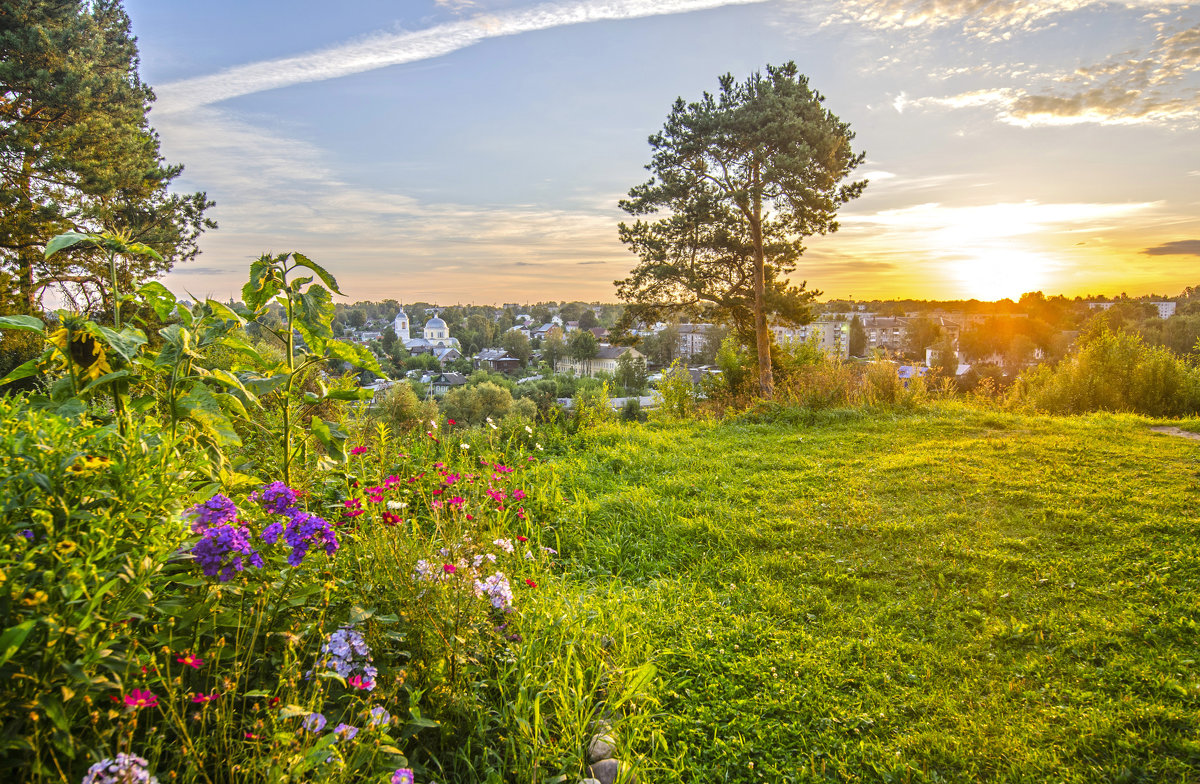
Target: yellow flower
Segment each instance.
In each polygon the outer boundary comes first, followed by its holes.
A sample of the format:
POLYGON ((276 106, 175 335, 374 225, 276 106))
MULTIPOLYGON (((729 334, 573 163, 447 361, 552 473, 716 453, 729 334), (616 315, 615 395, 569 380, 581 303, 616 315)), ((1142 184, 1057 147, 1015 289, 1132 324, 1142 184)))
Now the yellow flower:
POLYGON ((67 468, 68 472, 76 476, 89 476, 107 468, 112 464, 112 460, 108 458, 99 456, 86 456, 80 458, 78 461, 67 468))
POLYGON ((73 363, 80 381, 90 381, 112 372, 104 346, 85 330, 79 329, 72 319, 49 336, 49 341, 59 349, 58 359, 64 371, 73 363))
POLYGON ((64 540, 57 543, 55 546, 55 551, 62 555, 67 555, 77 549, 77 545, 75 542, 68 540, 64 540))

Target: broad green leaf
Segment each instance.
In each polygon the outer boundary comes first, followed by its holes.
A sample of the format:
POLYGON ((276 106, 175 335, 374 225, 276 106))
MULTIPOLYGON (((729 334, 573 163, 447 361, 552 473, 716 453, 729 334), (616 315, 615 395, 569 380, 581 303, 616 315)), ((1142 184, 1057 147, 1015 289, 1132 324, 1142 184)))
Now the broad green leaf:
POLYGON ((26 315, 0 316, 0 329, 5 329, 22 331, 45 332, 45 324, 39 319, 35 317, 26 315))
POLYGON ((84 388, 80 390, 80 395, 86 394, 94 389, 121 379, 134 377, 133 373, 126 369, 122 369, 101 376, 88 383, 84 388))
POLYGON ((348 436, 338 428, 337 424, 313 416, 311 420, 310 428, 313 434, 322 444, 331 456, 340 462, 345 462, 346 458, 344 450, 344 443, 348 436))
POLYGON ((214 317, 220 319, 227 321, 234 321, 240 326, 245 326, 246 322, 244 318, 229 307, 215 300, 207 299, 206 303, 214 317))
POLYGON ((288 256, 273 257, 269 255, 264 255, 251 264, 249 279, 242 292, 242 299, 252 310, 257 312, 279 292, 280 286, 278 277, 277 262, 285 260, 288 256))
POLYGON ((57 729, 64 732, 70 732, 71 728, 63 707, 61 699, 58 695, 52 694, 43 694, 38 701, 43 710, 57 729))
POLYGON ((164 285, 157 281, 152 281, 139 287, 137 292, 142 298, 154 311, 157 317, 161 320, 167 319, 176 311, 177 301, 175 297, 164 285))
POLYGON ((39 372, 40 358, 35 358, 24 363, 15 368, 6 375, 0 382, 1 386, 35 375, 39 372))
POLYGON ((359 389, 339 390, 334 390, 330 391, 325 395, 325 399, 336 400, 367 400, 372 399, 374 393, 369 389, 357 388, 359 389))
POLYGON ((36 624, 36 620, 29 620, 7 629, 0 635, 0 665, 4 664, 16 654, 36 624))
POLYGON ((142 243, 131 243, 124 248, 124 253, 129 254, 152 258, 159 261, 163 260, 160 254, 150 247, 142 243))
POLYGON ((119 354, 127 361, 131 361, 137 354, 140 347, 146 344, 147 338, 141 330, 128 325, 118 332, 93 322, 88 322, 88 331, 102 338, 119 354))
POLYGON ((66 232, 53 238, 47 245, 43 257, 48 258, 56 252, 72 247, 77 244, 85 242, 92 244, 100 242, 101 238, 97 235, 75 232, 66 232))
POLYGON ((304 325, 308 331, 323 338, 332 338, 332 331, 331 324, 335 314, 335 310, 329 290, 321 286, 314 285, 298 296, 298 308, 295 314, 296 320, 304 325))
POLYGON ((384 375, 375 357, 369 350, 362 346, 354 345, 334 340, 325 343, 325 354, 331 358, 347 362, 358 368, 370 370, 379 375, 384 375))
POLYGON ((247 378, 243 379, 244 385, 255 394, 262 395, 272 392, 280 388, 289 379, 289 374, 285 373, 281 373, 270 377, 260 378, 247 378))
POLYGON ((311 270, 317 274, 325 285, 335 293, 340 295, 343 294, 340 290, 334 277, 320 265, 298 252, 293 253, 293 259, 296 264, 311 270))
POLYGON ((296 330, 300 335, 307 353, 314 354, 319 356, 324 355, 327 342, 327 338, 312 332, 303 321, 297 319, 295 323, 296 330))
POLYGON ((219 444, 241 444, 240 439, 216 397, 204 384, 195 384, 187 393, 176 401, 177 415, 194 423, 203 432, 219 444))

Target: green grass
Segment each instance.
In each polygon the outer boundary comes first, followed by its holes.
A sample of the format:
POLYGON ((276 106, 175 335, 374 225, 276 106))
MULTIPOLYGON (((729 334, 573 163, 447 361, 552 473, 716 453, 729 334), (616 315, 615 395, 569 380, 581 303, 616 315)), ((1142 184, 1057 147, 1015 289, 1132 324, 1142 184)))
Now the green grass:
POLYGON ((1073 418, 1020 416, 948 404, 908 414, 869 412, 779 413, 769 422, 654 424, 601 431, 589 449, 555 462, 565 502, 557 527, 572 586, 600 602, 621 601, 632 607, 624 634, 653 655, 659 676, 648 727, 634 745, 644 781, 1071 781, 1200 781, 1200 504, 1200 443, 1154 435, 1140 417, 1101 415, 1073 418))

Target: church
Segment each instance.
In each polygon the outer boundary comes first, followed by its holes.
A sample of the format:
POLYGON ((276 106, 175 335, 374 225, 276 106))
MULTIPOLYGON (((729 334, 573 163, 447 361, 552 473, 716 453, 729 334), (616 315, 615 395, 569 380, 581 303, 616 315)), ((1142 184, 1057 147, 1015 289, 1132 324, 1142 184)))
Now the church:
POLYGON ((410 323, 407 314, 402 310, 394 319, 393 328, 397 336, 407 350, 411 353, 423 353, 428 352, 438 354, 438 349, 460 349, 459 339, 451 337, 447 324, 436 314, 425 323, 422 337, 414 338, 410 336, 410 323))

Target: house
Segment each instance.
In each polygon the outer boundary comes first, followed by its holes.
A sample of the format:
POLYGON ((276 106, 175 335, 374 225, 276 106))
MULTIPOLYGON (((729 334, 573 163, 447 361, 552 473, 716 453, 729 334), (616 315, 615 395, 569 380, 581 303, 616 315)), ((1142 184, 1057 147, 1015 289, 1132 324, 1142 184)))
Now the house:
POLYGON ((778 343, 815 341, 818 347, 825 353, 831 356, 846 358, 849 354, 849 321, 821 320, 797 327, 772 326, 771 329, 778 343))
POLYGON ((610 335, 609 330, 603 327, 598 326, 589 329, 590 332, 596 337, 598 341, 603 342, 607 340, 610 335))
POLYGON ((897 354, 905 350, 907 339, 907 320, 899 317, 885 317, 871 319, 864 322, 864 329, 867 338, 866 345, 868 353, 873 349, 883 350, 888 353, 897 354))
POLYGON ((438 361, 443 367, 446 363, 462 358, 462 354, 457 348, 451 347, 433 348, 429 351, 438 361))
POLYGON ((678 343, 678 352, 681 357, 693 357, 703 352, 708 331, 712 328, 712 324, 701 323, 699 324, 682 324, 677 328, 679 336, 678 343))
POLYGON ((445 395, 450 389, 466 385, 467 381, 466 377, 460 373, 440 373, 431 377, 429 381, 431 393, 435 396, 440 397, 445 395))
POLYGON ((1150 302, 1150 304, 1156 307, 1159 318, 1164 319, 1169 318, 1175 314, 1177 303, 1173 301, 1150 302))
POLYGON ((410 334, 410 326, 408 317, 402 309, 394 319, 392 324, 397 336, 410 353, 432 353, 432 349, 460 348, 459 341, 451 336, 447 324, 436 314, 427 321, 423 329, 423 336, 419 338, 412 338, 410 334))
POLYGON ((594 358, 580 362, 570 357, 560 358, 556 364, 556 372, 565 372, 569 369, 579 375, 589 375, 594 376, 601 373, 615 374, 617 362, 620 357, 628 353, 635 359, 645 356, 632 347, 622 346, 600 345, 594 358))
POLYGON ((480 351, 474 358, 474 368, 498 372, 509 373, 519 370, 521 363, 519 359, 508 354, 504 349, 488 348, 480 351))

